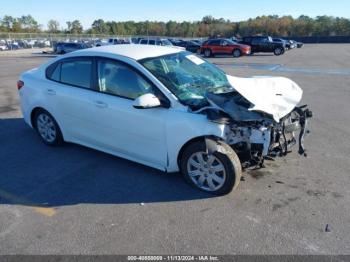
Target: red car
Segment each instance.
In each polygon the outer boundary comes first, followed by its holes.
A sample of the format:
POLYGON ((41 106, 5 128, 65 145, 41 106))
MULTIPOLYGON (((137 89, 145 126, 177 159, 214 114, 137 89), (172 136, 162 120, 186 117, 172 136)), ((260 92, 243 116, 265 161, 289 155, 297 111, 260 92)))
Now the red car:
POLYGON ((210 57, 218 54, 222 54, 231 55, 234 57, 239 57, 243 55, 249 55, 251 51, 251 50, 250 46, 237 43, 232 41, 228 39, 213 39, 205 41, 202 45, 200 52, 206 57, 210 57))

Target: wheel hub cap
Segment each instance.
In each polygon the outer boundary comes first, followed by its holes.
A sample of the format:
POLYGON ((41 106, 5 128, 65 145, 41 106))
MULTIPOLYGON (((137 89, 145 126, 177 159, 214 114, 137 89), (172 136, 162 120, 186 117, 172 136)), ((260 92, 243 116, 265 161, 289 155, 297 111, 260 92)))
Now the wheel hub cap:
POLYGON ((215 191, 219 189, 224 185, 226 178, 226 174, 224 166, 220 160, 216 157, 213 154, 209 155, 205 152, 197 152, 192 155, 189 159, 187 165, 187 171, 191 179, 195 184, 198 187, 204 190, 209 191, 215 191))
POLYGON ((40 135, 45 141, 50 143, 54 141, 56 138, 56 129, 53 120, 46 114, 43 113, 39 115, 37 119, 37 128, 40 135))

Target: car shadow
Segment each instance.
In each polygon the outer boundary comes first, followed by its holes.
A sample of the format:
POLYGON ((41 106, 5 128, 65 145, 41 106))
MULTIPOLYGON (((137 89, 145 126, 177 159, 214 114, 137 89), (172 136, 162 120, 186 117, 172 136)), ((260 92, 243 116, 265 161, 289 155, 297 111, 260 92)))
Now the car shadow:
POLYGON ((263 57, 272 56, 276 56, 272 53, 255 53, 247 56, 253 57, 251 56, 258 57, 263 57))
POLYGON ((43 144, 35 132, 26 125, 21 117, 10 119, 0 119, 0 204, 17 204, 35 206, 55 207, 85 203, 110 204, 145 203, 194 200, 213 197, 212 195, 198 190, 187 184, 179 173, 168 174, 133 162, 78 145, 67 143, 60 147, 50 147, 43 144))

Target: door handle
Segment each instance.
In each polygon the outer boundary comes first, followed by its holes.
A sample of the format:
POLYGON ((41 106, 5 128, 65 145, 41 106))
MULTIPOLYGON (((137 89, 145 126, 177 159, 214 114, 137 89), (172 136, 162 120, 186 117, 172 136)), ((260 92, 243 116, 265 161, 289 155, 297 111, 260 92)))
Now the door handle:
POLYGON ((99 101, 95 101, 94 103, 96 107, 103 108, 107 108, 108 106, 105 102, 99 101))
POLYGON ((52 89, 47 89, 46 92, 48 95, 56 95, 56 92, 52 89))

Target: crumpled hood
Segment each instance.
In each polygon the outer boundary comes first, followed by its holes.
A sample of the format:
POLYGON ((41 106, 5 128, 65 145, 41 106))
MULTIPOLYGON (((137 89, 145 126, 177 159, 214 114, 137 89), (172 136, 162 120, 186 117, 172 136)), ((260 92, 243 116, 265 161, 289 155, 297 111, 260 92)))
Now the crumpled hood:
POLYGON ((296 83, 289 79, 284 77, 261 77, 243 78, 227 75, 227 79, 234 89, 250 102, 254 106, 248 109, 251 111, 258 111, 267 113, 273 116, 274 119, 277 123, 283 117, 290 113, 301 100, 303 91, 296 83))

